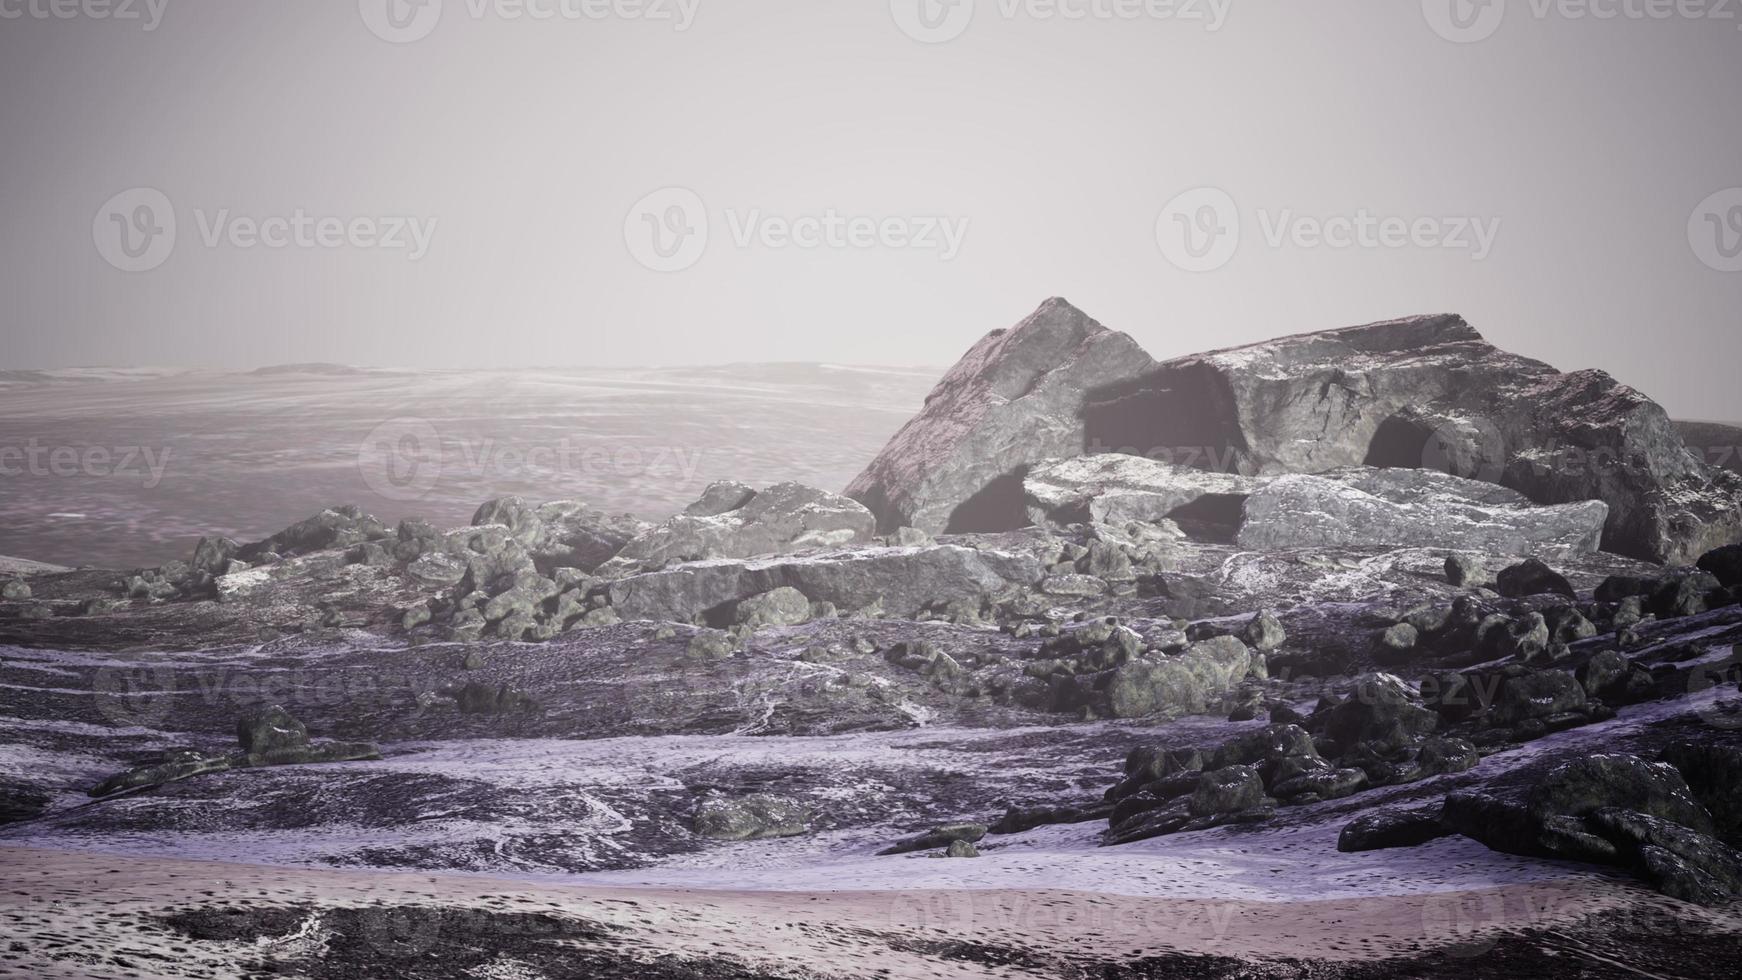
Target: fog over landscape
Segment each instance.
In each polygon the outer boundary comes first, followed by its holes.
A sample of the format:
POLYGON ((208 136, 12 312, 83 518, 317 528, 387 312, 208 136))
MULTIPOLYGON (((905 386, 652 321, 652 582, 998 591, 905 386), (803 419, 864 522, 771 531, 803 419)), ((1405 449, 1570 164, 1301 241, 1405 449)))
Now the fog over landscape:
POLYGON ((1203 0, 1161 3, 894 0, 579 2, 499 0, 129 4, 130 19, 38 16, 21 0, 0 24, 0 192, 4 367, 188 366, 242 369, 303 361, 386 367, 535 368, 770 362, 947 366, 973 337, 1022 317, 1045 295, 1064 295, 1161 357, 1411 314, 1460 312, 1501 345, 1568 370, 1598 366, 1661 399, 1678 418, 1742 419, 1729 365, 1742 359, 1741 200, 1729 200, 1742 147, 1731 100, 1742 80, 1737 13, 1726 4, 1695 4, 1703 16, 1661 15, 1653 4, 1203 0), (174 216, 174 245, 150 271, 120 272, 91 241, 134 218, 134 189, 157 191, 174 216), (1223 265, 1202 273, 1165 238, 1193 228, 1208 187, 1238 245, 1223 265), (691 265, 674 272, 648 250, 673 204, 694 205, 684 227, 707 231, 691 265), (845 222, 896 223, 852 242, 845 222), (318 221, 342 222, 346 233, 315 235, 318 221))

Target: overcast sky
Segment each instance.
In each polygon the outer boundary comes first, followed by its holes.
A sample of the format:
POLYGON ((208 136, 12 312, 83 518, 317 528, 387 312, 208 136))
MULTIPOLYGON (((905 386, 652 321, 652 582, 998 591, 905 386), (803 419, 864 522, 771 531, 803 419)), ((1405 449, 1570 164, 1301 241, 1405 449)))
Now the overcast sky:
POLYGON ((141 364, 241 367, 297 361, 419 366, 621 365, 780 360, 946 365, 987 330, 1013 323, 1049 295, 1062 295, 1162 356, 1418 312, 1460 311, 1497 343, 1568 368, 1604 367, 1687 417, 1742 419, 1742 189, 1742 47, 1742 2, 1654 20, 1642 0, 1578 3, 1382 0, 424 0, 0 0, 0 293, 5 296, 2 367, 141 364), (89 17, 116 4, 137 19, 89 17))

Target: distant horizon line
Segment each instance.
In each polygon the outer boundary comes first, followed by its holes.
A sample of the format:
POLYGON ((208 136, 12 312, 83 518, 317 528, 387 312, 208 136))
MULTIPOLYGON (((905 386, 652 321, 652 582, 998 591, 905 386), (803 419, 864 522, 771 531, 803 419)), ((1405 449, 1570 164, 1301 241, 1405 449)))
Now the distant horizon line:
POLYGON ((709 369, 743 367, 808 367, 859 370, 927 372, 948 370, 948 365, 853 363, 829 361, 778 360, 733 361, 681 363, 650 363, 615 365, 580 365, 428 366, 369 364, 319 361, 270 363, 251 367, 229 367, 205 365, 145 364, 72 364, 49 367, 39 366, 0 368, 0 379, 19 374, 89 371, 230 374, 318 373, 322 371, 366 373, 375 372, 489 372, 512 371, 615 371, 709 369))

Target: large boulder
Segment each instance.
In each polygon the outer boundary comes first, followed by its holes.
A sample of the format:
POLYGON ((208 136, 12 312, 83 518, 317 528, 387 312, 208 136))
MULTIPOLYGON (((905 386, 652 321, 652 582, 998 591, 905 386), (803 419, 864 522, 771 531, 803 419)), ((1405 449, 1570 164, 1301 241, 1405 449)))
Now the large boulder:
MULTIPOLYGON (((746 558, 866 544, 876 535, 876 520, 868 509, 850 498, 794 483, 784 483, 751 495, 740 507, 713 514, 682 514, 652 528, 626 543, 614 558, 600 569, 601 574, 616 575, 692 561, 723 558, 746 558)), ((703 512, 726 504, 713 487, 693 508, 703 512)))
POLYGON ((1234 689, 1249 673, 1254 663, 1251 650, 1237 637, 1223 636, 1194 643, 1179 655, 1165 658, 1139 658, 1108 673, 1103 682, 1104 709, 1113 718, 1140 718, 1158 715, 1175 717, 1205 712, 1214 702, 1234 689))
POLYGON ((1219 506, 1232 522, 1248 497, 1262 486, 1260 481, 1237 474, 1196 469, 1152 459, 1118 453, 1046 461, 1034 467, 1023 480, 1023 490, 1029 521, 1042 527, 1090 523, 1116 525, 1131 521, 1156 522, 1170 518, 1189 507, 1208 512, 1219 506))
POLYGON ((779 556, 750 560, 719 560, 688 563, 617 579, 608 586, 611 605, 624 619, 691 622, 703 617, 716 625, 727 625, 741 601, 786 587, 795 589, 814 602, 830 602, 846 612, 879 606, 887 616, 912 617, 929 607, 977 599, 1016 587, 1032 587, 1041 581, 1045 569, 1032 557, 944 545, 923 548, 878 548, 800 556, 779 556))
POLYGON ((1445 314, 1297 336, 1165 362, 1128 393, 1092 407, 1087 434, 1091 444, 1145 447, 1143 455, 1191 453, 1217 462, 1215 469, 1259 474, 1320 473, 1348 466, 1429 467, 1510 486, 1540 504, 1601 500, 1608 505, 1604 549, 1654 561, 1691 562, 1706 551, 1742 537, 1742 480, 1690 454, 1662 407, 1598 370, 1563 374, 1546 364, 1504 352, 1488 343, 1460 317, 1445 314))
POLYGON ((794 801, 766 794, 753 794, 735 799, 720 797, 710 798, 699 804, 693 818, 693 825, 697 835, 718 840, 741 841, 797 836, 807 832, 811 813, 807 807, 794 801))
POLYGON ((1583 817, 1605 808, 1619 808, 1666 820, 1703 833, 1711 833, 1715 829, 1709 812, 1697 802, 1682 775, 1672 765, 1623 754, 1599 754, 1575 758, 1556 767, 1534 786, 1526 801, 1527 812, 1539 823, 1554 817, 1583 817))
POLYGON ((1154 362, 1130 337, 1105 328, 1063 300, 1054 298, 1012 329, 995 331, 975 345, 938 383, 919 414, 909 421, 845 492, 870 508, 884 534, 906 526, 933 533, 1007 530, 1025 523, 1022 480, 1028 467, 1047 459, 1075 457, 1093 451, 1087 420, 1091 403, 1153 370, 1154 362))
POLYGON ((1712 575, 1724 586, 1732 589, 1742 587, 1742 544, 1724 546, 1707 553, 1699 559, 1698 568, 1712 575))
MULTIPOLYGON (((1682 900, 1711 905, 1727 904, 1742 894, 1742 855, 1715 836, 1713 819, 1674 766, 1622 754, 1599 754, 1573 758, 1555 767, 1531 787, 1522 803, 1463 789, 1448 795, 1443 812, 1446 825, 1497 850, 1518 854, 1556 857, 1632 868, 1661 892, 1682 900)), ((1684 763, 1706 763, 1699 746, 1687 746, 1684 763)))
POLYGON ((1337 848, 1340 852, 1356 852, 1417 846, 1454 833, 1442 820, 1438 807, 1413 810, 1382 808, 1363 814, 1344 827, 1339 836, 1337 848))
POLYGON ((1376 673, 1357 676, 1349 694, 1340 701, 1325 708, 1314 720, 1340 749, 1347 751, 1363 745, 1379 755, 1414 745, 1437 729, 1439 719, 1435 712, 1426 707, 1420 695, 1401 679, 1391 674, 1376 673))
POLYGON ((1742 845, 1742 746, 1700 743, 1693 741, 1679 741, 1670 745, 1662 753, 1662 760, 1674 766, 1684 777, 1695 797, 1712 815, 1719 835, 1742 845))
POLYGON ((308 744, 308 733, 304 724, 291 716, 281 706, 273 705, 249 712, 238 719, 236 730, 238 742, 245 753, 262 754, 281 750, 299 748, 308 744))
POLYGON ((1334 472, 1325 476, 1289 475, 1270 481, 1247 499, 1236 543, 1250 550, 1347 547, 1396 547, 1454 548, 1509 555, 1542 554, 1558 557, 1591 553, 1599 548, 1609 507, 1600 501, 1540 507, 1515 491, 1430 470, 1365 468, 1334 472))

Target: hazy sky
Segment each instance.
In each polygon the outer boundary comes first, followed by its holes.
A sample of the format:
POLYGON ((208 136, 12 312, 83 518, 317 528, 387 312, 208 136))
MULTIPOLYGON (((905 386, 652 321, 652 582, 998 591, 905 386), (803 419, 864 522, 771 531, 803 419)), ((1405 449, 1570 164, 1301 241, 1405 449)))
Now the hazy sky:
POLYGON ((1461 311, 1498 344, 1571 368, 1602 366, 1688 417, 1742 418, 1742 189, 1742 71, 1742 3, 1716 0, 1655 20, 1646 0, 1472 2, 1461 0, 423 0, 0 0, 0 292, 6 299, 1 367, 150 364, 243 367, 292 361, 441 366, 585 365, 783 360, 941 365, 1055 293, 1141 340, 1157 357, 1416 312, 1461 311), (138 19, 90 17, 118 5, 138 19))

